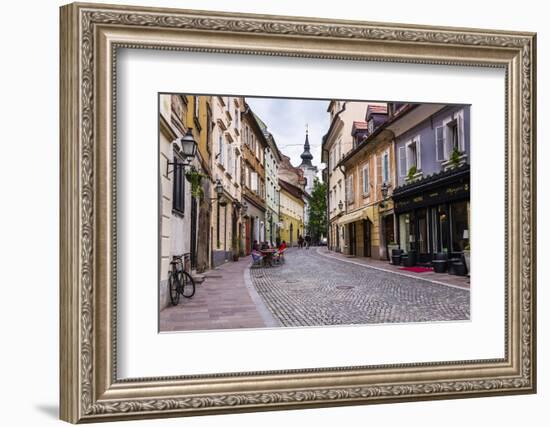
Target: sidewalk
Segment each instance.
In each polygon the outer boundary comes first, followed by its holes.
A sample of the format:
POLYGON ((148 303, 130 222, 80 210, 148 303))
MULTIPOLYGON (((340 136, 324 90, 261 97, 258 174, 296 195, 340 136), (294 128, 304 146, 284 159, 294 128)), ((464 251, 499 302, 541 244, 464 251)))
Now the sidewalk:
POLYGON ((229 262, 215 269, 204 273, 205 279, 202 283, 197 285, 195 295, 189 299, 181 297, 178 306, 168 306, 160 312, 160 332, 174 331, 203 330, 245 328, 259 328, 276 325, 276 323, 251 284, 249 272, 250 257, 243 257, 237 262, 229 262))
POLYGON ((347 262, 389 272, 395 273, 407 277, 411 277, 416 279, 425 280, 434 283, 456 287, 467 289, 470 289, 470 278, 465 276, 459 276, 442 273, 428 272, 416 273, 409 271, 401 270, 402 266, 396 266, 389 264, 389 261, 381 260, 377 260, 369 258, 357 256, 347 256, 340 253, 330 251, 325 247, 322 248, 318 247, 317 252, 321 255, 338 259, 344 262, 347 262))

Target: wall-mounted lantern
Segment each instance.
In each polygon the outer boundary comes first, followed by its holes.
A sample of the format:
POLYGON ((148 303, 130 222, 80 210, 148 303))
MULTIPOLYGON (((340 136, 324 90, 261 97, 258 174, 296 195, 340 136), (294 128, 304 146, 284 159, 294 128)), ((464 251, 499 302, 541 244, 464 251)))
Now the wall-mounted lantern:
MULTIPOLYGON (((185 168, 190 165, 193 159, 195 158, 197 149, 197 143, 193 136, 192 130, 193 129, 189 128, 184 136, 173 141, 173 145, 175 143, 179 150, 182 154, 184 158, 184 163, 177 162, 173 162, 167 161, 167 171, 169 170, 169 166, 180 167, 185 168)), ((167 172, 168 174, 171 172, 167 172)))
POLYGON ((385 202, 388 195, 389 187, 386 182, 384 182, 381 187, 381 192, 383 200, 382 200, 379 205, 381 209, 386 207, 386 202, 385 202))

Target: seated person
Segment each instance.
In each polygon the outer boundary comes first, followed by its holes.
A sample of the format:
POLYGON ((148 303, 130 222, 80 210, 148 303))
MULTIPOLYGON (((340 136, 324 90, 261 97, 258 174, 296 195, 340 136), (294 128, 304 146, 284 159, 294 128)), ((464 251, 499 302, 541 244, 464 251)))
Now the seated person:
POLYGON ((252 249, 251 255, 253 259, 254 262, 257 262, 263 259, 263 255, 257 250, 252 249))
POLYGON ((287 242, 283 240, 278 249, 279 249, 279 252, 281 252, 285 250, 287 246, 286 243, 287 242))

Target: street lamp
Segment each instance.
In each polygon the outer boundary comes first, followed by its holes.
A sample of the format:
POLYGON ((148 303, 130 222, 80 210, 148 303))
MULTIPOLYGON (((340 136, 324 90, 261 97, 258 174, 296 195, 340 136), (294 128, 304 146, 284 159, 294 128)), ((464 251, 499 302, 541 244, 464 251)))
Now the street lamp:
POLYGON ((384 182, 381 187, 381 192, 383 200, 379 203, 380 208, 385 208, 385 201, 387 197, 389 188, 386 182, 384 182))
POLYGON ((223 194, 224 189, 220 179, 216 179, 215 187, 215 191, 218 198, 222 198, 221 197, 223 194))
POLYGON ((338 207, 341 212, 343 209, 343 202, 340 200, 338 204, 338 207))
POLYGON ((385 200, 388 194, 388 190, 389 188, 386 182, 385 181, 382 185, 381 190, 382 196, 384 200, 385 200))
POLYGON ((247 201, 243 202, 242 206, 241 210, 242 208, 242 215, 245 216, 246 216, 248 208, 248 204, 245 202, 247 201))
POLYGON ((227 205, 227 201, 225 197, 223 197, 224 188, 219 178, 217 180, 216 178, 215 191, 217 196, 218 204, 223 207, 227 205))
POLYGON ((182 137, 173 141, 173 145, 174 143, 180 152, 181 151, 184 158, 183 164, 177 161, 171 162, 167 159, 167 175, 172 171, 169 171, 169 166, 173 166, 176 168, 184 168, 189 165, 190 165, 195 156, 196 156, 197 144, 193 136, 191 127, 189 128, 186 134, 182 137))
POLYGON ((195 157, 197 148, 197 143, 193 136, 192 130, 190 127, 184 137, 180 138, 179 141, 184 158, 185 158, 189 164, 194 157, 195 157))

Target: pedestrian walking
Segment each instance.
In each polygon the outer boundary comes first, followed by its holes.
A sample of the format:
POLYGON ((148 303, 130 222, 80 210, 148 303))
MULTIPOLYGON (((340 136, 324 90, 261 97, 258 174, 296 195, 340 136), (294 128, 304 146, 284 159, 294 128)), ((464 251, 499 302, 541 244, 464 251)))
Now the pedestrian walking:
POLYGON ((305 236, 305 245, 306 249, 309 249, 311 242, 311 237, 309 234, 305 236))
POLYGON ((299 234, 298 241, 298 245, 300 249, 303 247, 304 240, 302 236, 300 235, 299 234))

